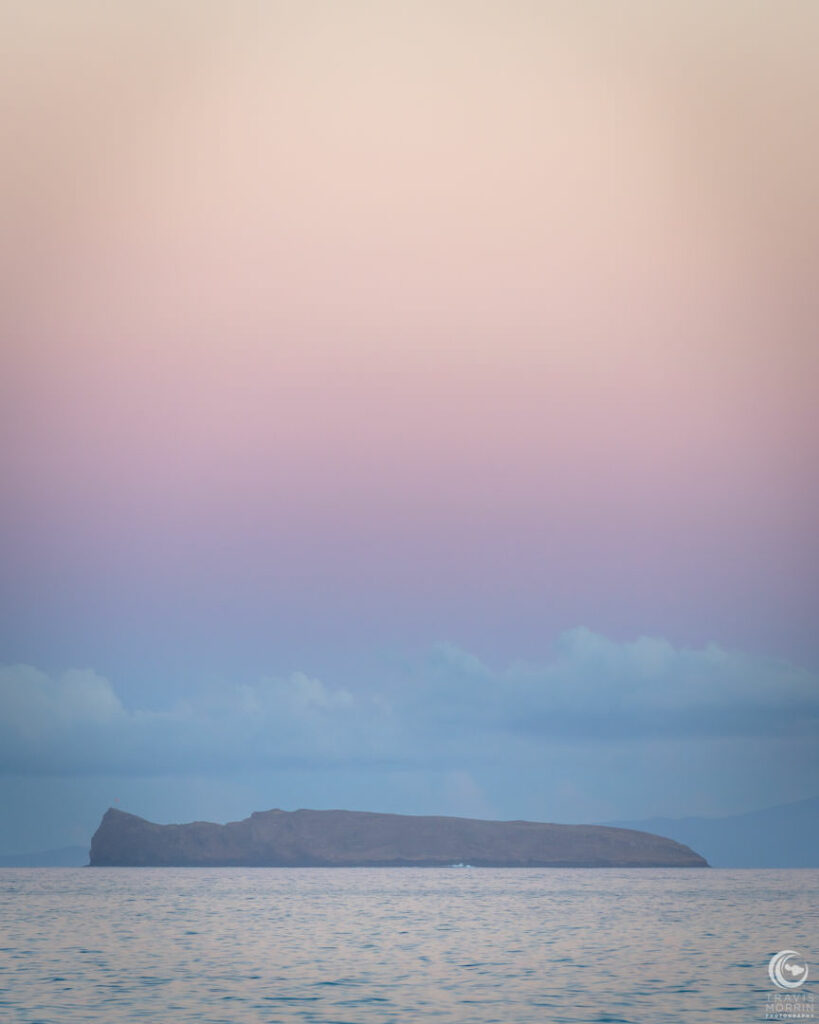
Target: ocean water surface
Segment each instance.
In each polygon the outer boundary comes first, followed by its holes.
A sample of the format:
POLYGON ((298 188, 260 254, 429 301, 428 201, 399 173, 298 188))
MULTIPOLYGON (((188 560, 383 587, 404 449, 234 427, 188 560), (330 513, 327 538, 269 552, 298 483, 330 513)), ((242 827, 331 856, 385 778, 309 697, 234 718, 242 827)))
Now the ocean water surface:
MULTIPOLYGON (((764 1020, 774 991, 767 974, 768 959, 780 949, 798 949, 819 976, 819 870, 357 869, 0 869, 0 1021, 51 1024, 153 1022, 210 1024, 427 1022, 522 1024, 608 1022, 707 1024, 764 1020)), ((809 997, 812 978, 800 992, 809 997)))

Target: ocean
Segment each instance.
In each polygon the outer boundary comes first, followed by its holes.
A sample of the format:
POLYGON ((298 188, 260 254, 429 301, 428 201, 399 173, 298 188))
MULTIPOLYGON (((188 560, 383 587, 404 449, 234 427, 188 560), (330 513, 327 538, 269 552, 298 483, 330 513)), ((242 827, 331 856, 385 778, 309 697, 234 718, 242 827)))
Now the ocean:
POLYGON ((48 1024, 150 1022, 208 1024, 442 1022, 486 1024, 630 1022, 634 1024, 751 1022, 810 1003, 813 977, 795 995, 778 992, 766 973, 770 958, 781 949, 798 950, 819 977, 819 870, 596 869, 463 869, 0 869, 0 1021, 48 1024))

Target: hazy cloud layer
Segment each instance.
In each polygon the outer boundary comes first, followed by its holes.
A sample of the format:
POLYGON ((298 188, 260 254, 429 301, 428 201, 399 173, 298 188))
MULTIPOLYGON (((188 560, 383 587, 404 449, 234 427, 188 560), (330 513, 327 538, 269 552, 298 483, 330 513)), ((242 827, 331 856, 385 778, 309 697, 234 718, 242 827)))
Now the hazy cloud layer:
POLYGON ((516 663, 495 670, 470 653, 446 643, 390 672, 378 689, 335 685, 300 672, 222 688, 161 709, 127 708, 111 682, 90 670, 72 670, 55 677, 25 665, 0 669, 0 763, 4 772, 19 774, 133 775, 243 772, 263 767, 321 769, 366 767, 388 770, 453 770, 532 757, 564 744, 761 739, 804 740, 819 735, 819 682, 813 673, 794 665, 710 646, 699 650, 678 649, 664 639, 644 637, 621 644, 581 627, 563 634, 551 660, 543 664, 516 663))

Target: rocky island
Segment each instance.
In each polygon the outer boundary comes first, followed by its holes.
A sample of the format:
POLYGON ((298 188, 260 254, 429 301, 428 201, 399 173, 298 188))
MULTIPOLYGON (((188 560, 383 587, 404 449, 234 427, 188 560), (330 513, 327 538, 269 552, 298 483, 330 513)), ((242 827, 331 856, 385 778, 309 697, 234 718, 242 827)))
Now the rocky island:
POLYGON ((256 811, 249 818, 223 825, 207 822, 161 825, 110 807, 91 841, 90 866, 239 866, 314 867, 393 866, 438 867, 459 864, 486 867, 708 867, 706 860, 683 844, 653 834, 616 827, 554 824, 523 821, 496 821, 434 816, 414 816, 338 810, 256 811))

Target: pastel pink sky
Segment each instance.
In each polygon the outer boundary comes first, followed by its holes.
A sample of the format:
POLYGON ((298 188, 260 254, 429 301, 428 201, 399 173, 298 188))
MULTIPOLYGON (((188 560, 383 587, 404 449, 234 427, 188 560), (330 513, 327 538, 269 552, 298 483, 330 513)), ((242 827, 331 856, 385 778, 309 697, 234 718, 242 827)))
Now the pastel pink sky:
POLYGON ((2 258, 6 282, 3 363, 5 644, 12 659, 108 667, 143 658, 179 663, 300 658, 304 650, 454 640, 502 658, 545 650, 560 630, 581 624, 624 638, 652 631, 679 642, 718 643, 805 659, 816 659, 819 358, 816 345, 817 133, 816 4, 504 3, 317 3, 112 5, 5 5, 13 102, 7 117, 2 258))

